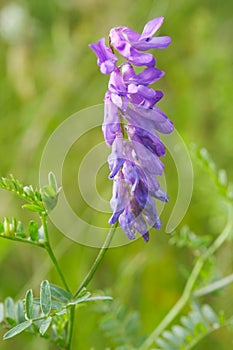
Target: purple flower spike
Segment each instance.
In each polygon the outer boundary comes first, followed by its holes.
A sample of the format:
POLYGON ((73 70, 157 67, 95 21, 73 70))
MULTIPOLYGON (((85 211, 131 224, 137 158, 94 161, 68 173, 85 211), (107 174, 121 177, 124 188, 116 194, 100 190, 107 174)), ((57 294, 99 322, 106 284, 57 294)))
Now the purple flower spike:
POLYGON ((113 191, 110 203, 112 215, 109 221, 111 225, 118 222, 130 240, 135 239, 138 232, 147 243, 149 239, 149 227, 160 228, 161 222, 155 204, 155 200, 168 202, 168 194, 161 188, 158 177, 163 174, 164 166, 160 158, 164 156, 166 151, 158 133, 170 134, 174 129, 172 121, 156 106, 158 102, 163 96, 163 91, 155 90, 150 86, 166 74, 155 66, 155 58, 151 53, 143 52, 152 49, 165 49, 171 42, 170 36, 158 37, 153 36, 163 23, 163 16, 153 19, 146 24, 141 35, 126 26, 120 26, 110 30, 110 48, 105 45, 104 39, 100 39, 98 43, 89 45, 97 56, 100 69, 103 74, 110 74, 108 89, 104 99, 105 105, 104 122, 102 128, 106 144, 112 147, 112 151, 108 158, 110 173, 109 178, 113 180, 113 191), (114 53, 114 48, 126 60, 120 66, 116 66, 117 58, 114 53), (146 66, 137 74, 134 66, 146 66))
POLYGON ((101 73, 105 74, 109 74, 115 70, 117 58, 112 52, 110 48, 105 45, 105 39, 103 38, 99 40, 97 44, 90 44, 89 46, 95 53, 98 59, 97 58, 97 63, 100 68, 101 73))

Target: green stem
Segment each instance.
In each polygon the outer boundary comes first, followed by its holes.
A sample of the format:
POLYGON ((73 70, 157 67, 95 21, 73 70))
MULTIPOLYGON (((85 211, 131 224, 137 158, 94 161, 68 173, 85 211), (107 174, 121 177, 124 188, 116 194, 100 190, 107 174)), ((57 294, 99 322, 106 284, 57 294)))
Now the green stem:
POLYGON ((10 240, 19 242, 34 245, 32 246, 42 247, 40 248, 45 248, 45 244, 44 243, 36 242, 29 240, 21 238, 19 238, 15 236, 8 236, 1 234, 0 233, 0 238, 2 238, 10 240))
MULTIPOLYGON (((109 247, 117 227, 118 223, 116 223, 110 230, 105 240, 103 245, 98 254, 91 268, 86 276, 82 282, 74 295, 74 299, 78 296, 81 290, 88 285, 88 284, 92 279, 94 275, 105 255, 109 247)), ((69 323, 68 327, 67 344, 67 350, 71 350, 73 333, 74 328, 75 312, 75 307, 74 305, 70 307, 69 312, 69 323)))
POLYGON ((55 256, 51 247, 49 237, 47 226, 46 217, 45 215, 41 215, 41 219, 44 231, 45 239, 45 248, 47 251, 53 263, 60 278, 64 286, 67 291, 71 292, 69 287, 62 272, 55 256))
POLYGON ((75 305, 72 305, 69 309, 69 322, 68 326, 67 343, 67 350, 71 350, 72 344, 72 340, 74 328, 75 312, 75 305))
POLYGON ((197 278, 204 264, 212 254, 214 254, 218 248, 222 245, 229 235, 230 231, 232 228, 232 207, 228 217, 228 222, 226 226, 222 232, 206 251, 203 255, 198 258, 194 266, 190 276, 186 283, 184 290, 180 298, 168 313, 162 321, 145 341, 140 348, 140 350, 147 350, 156 340, 161 334, 169 325, 180 312, 185 305, 188 301, 191 295, 197 278))
POLYGON ((196 297, 200 297, 209 294, 226 286, 232 283, 233 283, 233 274, 228 275, 228 276, 214 282, 202 288, 195 291, 194 290, 193 296, 196 297))
POLYGON ((118 221, 114 226, 112 226, 108 233, 108 234, 105 241, 96 258, 91 268, 86 276, 78 288, 75 294, 74 293, 74 298, 76 298, 79 294, 82 289, 87 286, 92 279, 95 273, 104 257, 109 247, 113 237, 118 225, 118 221))

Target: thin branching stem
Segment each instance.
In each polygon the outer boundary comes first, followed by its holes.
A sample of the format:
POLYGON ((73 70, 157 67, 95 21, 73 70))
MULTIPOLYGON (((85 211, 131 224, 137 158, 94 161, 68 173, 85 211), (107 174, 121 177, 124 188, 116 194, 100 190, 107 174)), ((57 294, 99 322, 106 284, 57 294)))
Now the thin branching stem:
POLYGON ((47 251, 50 257, 63 284, 65 288, 68 292, 71 292, 69 287, 61 270, 57 260, 55 256, 51 247, 50 242, 47 226, 46 217, 46 215, 41 215, 41 219, 44 231, 45 239, 45 248, 47 251))
POLYGON ((91 268, 86 276, 81 283, 76 292, 74 295, 74 298, 76 298, 79 294, 83 288, 87 287, 87 286, 92 279, 95 273, 104 257, 108 249, 113 238, 113 237, 118 225, 118 221, 116 224, 111 227, 101 249, 100 249, 99 253, 96 258, 91 268))
POLYGON ((19 238, 15 236, 9 236, 1 234, 0 237, 1 238, 7 239, 13 241, 21 242, 22 243, 31 244, 31 245, 43 248, 45 248, 45 243, 41 242, 38 242, 30 240, 19 238))
POLYGON ((194 288, 197 279, 199 275, 204 264, 212 254, 214 254, 217 250, 225 241, 228 237, 232 229, 233 222, 232 219, 232 207, 230 204, 228 207, 229 211, 227 224, 222 232, 210 246, 205 253, 198 258, 195 264, 188 280, 187 281, 182 294, 180 298, 176 303, 171 309, 162 321, 140 347, 140 350, 145 350, 149 349, 151 345, 155 342, 161 334, 170 324, 180 312, 186 304, 190 298, 194 288))
MULTIPOLYGON (((92 279, 99 266, 105 255, 108 249, 113 238, 113 237, 118 225, 118 223, 115 224, 115 225, 111 227, 101 249, 100 250, 92 266, 75 293, 73 297, 75 299, 79 294, 83 288, 87 287, 87 286, 92 279)), ((67 350, 71 350, 74 325, 75 317, 75 307, 74 305, 69 308, 69 324, 68 328, 67 345, 67 350)))
POLYGON ((67 350, 71 350, 72 348, 72 341, 74 329, 75 315, 75 305, 73 305, 68 309, 69 315, 69 322, 68 326, 67 341, 67 350))

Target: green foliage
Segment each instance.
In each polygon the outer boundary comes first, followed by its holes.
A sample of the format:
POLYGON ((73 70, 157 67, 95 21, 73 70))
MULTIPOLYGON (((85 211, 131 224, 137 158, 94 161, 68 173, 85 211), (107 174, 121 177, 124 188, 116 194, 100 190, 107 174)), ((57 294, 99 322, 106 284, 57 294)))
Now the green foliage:
POLYGON ((49 282, 45 280, 41 283, 40 292, 40 304, 42 312, 46 315, 47 315, 50 313, 51 309, 51 293, 50 286, 49 282))
POLYGON ((233 202, 232 201, 233 197, 232 184, 228 183, 226 171, 223 169, 219 170, 210 155, 206 148, 200 148, 193 144, 192 144, 190 148, 192 156, 199 162, 203 169, 207 170, 207 171, 215 184, 219 193, 225 200, 233 202))
POLYGON ((103 315, 100 321, 99 326, 108 342, 115 350, 122 350, 135 349, 139 347, 143 342, 147 336, 141 334, 141 325, 139 313, 135 311, 132 311, 126 306, 121 303, 120 300, 114 300, 111 304, 107 303, 102 304, 97 306, 97 311, 102 313, 103 315))
POLYGON ((34 312, 33 301, 33 293, 32 289, 31 289, 27 291, 25 298, 25 317, 28 321, 29 320, 33 319, 34 314, 33 310, 34 312))
POLYGON ((15 336, 26 330, 27 330, 31 333, 36 334, 49 339, 56 344, 65 349, 66 347, 67 326, 68 318, 68 309, 73 305, 83 305, 88 302, 112 300, 111 297, 99 295, 93 295, 85 289, 81 291, 77 298, 73 298, 72 294, 59 286, 50 283, 46 280, 41 282, 40 289, 40 298, 34 298, 32 289, 30 289, 26 292, 25 299, 14 303, 13 299, 9 297, 2 303, 0 303, 0 324, 7 328, 11 328, 4 335, 5 340, 15 336))
POLYGON ((22 208, 35 212, 39 213, 40 215, 46 212, 46 210, 49 212, 56 206, 60 189, 58 187, 56 179, 54 174, 51 171, 48 176, 48 185, 44 186, 41 190, 35 189, 31 186, 24 186, 19 180, 15 179, 13 175, 11 175, 7 178, 2 177, 0 180, 0 188, 7 190, 15 194, 19 197, 23 199, 28 202, 28 204, 24 204, 22 208))
POLYGON ((56 204, 57 204, 60 188, 58 188, 57 182, 55 176, 51 171, 48 176, 49 185, 44 186, 41 191, 42 195, 43 202, 48 212, 55 208, 56 204))
POLYGON ((25 229, 23 223, 19 221, 14 218, 10 221, 6 216, 1 223, 0 221, 0 237, 18 241, 26 243, 29 243, 42 246, 45 240, 43 226, 39 227, 37 222, 33 220, 29 220, 31 221, 28 223, 27 229, 25 229))
POLYGON ((162 334, 160 338, 156 341, 158 345, 160 350, 190 350, 203 338, 221 327, 227 326, 230 323, 232 323, 233 319, 225 319, 224 315, 221 312, 218 314, 214 311, 210 305, 206 304, 200 307, 197 303, 192 304, 192 309, 188 315, 181 317, 179 325, 174 325, 169 331, 165 330, 162 334))
POLYGON ((205 250, 207 246, 208 246, 212 239, 213 238, 209 235, 199 236, 195 233, 191 231, 189 227, 187 225, 183 226, 179 232, 174 233, 169 241, 169 243, 175 245, 180 248, 181 247, 188 247, 195 250, 205 250))
POLYGON ((19 180, 15 179, 13 175, 11 175, 7 178, 6 176, 6 178, 2 177, 0 180, 0 188, 4 189, 11 192, 15 194, 19 197, 30 203, 23 206, 24 208, 40 213, 44 212, 45 210, 42 200, 41 192, 31 186, 24 186, 19 180))
POLYGON ((32 322, 28 320, 28 321, 23 322, 17 325, 6 333, 3 338, 5 340, 9 339, 19 334, 30 327, 32 323, 32 322))

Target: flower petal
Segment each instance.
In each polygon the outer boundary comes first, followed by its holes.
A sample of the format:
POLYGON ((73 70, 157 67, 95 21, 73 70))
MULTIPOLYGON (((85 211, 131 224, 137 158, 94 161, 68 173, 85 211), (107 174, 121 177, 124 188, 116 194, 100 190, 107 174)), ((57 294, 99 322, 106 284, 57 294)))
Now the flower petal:
POLYGON ((121 131, 120 124, 120 119, 118 113, 118 108, 114 105, 112 101, 111 102, 110 94, 107 92, 105 96, 104 115, 104 121, 102 125, 102 129, 107 146, 111 146, 115 139, 117 134, 121 131))
POLYGON ((117 134, 112 146, 112 153, 109 155, 108 160, 109 165, 111 172, 109 176, 110 180, 111 179, 118 173, 120 169, 123 165, 125 161, 125 159, 123 153, 123 135, 120 133, 117 134))
POLYGON ((161 26, 164 20, 164 17, 157 17, 148 22, 147 23, 144 27, 143 31, 140 37, 141 40, 152 36, 161 26))
POLYGON ((125 182, 122 174, 120 172, 117 177, 114 179, 113 186, 113 193, 112 197, 110 201, 110 205, 113 212, 113 214, 109 220, 109 224, 114 224, 118 219, 121 214, 129 204, 130 195, 129 192, 128 187, 125 182))
POLYGON ((141 85, 149 85, 155 82, 165 75, 165 73, 157 68, 151 67, 145 68, 142 72, 137 75, 136 75, 129 80, 132 82, 137 83, 141 85))
POLYGON ((144 51, 156 48, 157 49, 163 49, 167 48, 170 44, 171 42, 171 38, 168 36, 163 36, 159 37, 154 37, 147 40, 141 40, 135 43, 133 46, 135 49, 144 51))
POLYGON ((102 73, 105 74, 110 74, 116 68, 116 64, 115 64, 118 59, 116 55, 114 55, 110 48, 105 45, 105 39, 101 38, 98 42, 97 44, 90 44, 89 47, 93 50, 97 57, 97 63, 100 68, 102 73))

